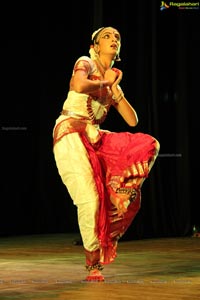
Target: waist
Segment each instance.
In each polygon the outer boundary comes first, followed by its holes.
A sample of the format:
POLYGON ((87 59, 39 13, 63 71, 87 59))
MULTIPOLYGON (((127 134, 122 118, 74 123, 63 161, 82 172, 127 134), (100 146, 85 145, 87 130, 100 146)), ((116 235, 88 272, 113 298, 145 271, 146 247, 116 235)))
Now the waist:
POLYGON ((69 116, 70 117, 74 117, 86 120, 90 120, 90 118, 86 116, 76 113, 72 111, 66 110, 62 110, 61 113, 61 115, 69 116))

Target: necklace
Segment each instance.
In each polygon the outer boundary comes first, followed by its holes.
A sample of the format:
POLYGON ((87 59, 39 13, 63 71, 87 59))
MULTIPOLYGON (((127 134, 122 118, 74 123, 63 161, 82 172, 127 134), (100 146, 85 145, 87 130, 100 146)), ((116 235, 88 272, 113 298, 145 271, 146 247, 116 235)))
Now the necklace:
POLYGON ((104 66, 100 60, 99 58, 98 61, 101 67, 103 68, 105 74, 106 69, 107 70, 105 66, 104 66))
POLYGON ((104 75, 107 69, 101 62, 99 58, 97 58, 97 61, 96 59, 98 69, 102 76, 104 77, 104 75))

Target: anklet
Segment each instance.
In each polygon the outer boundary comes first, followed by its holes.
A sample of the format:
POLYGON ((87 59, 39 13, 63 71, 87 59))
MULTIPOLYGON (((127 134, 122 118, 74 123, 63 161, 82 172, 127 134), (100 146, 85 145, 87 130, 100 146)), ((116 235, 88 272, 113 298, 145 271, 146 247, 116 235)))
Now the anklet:
POLYGON ((130 195, 129 198, 130 202, 133 202, 135 199, 137 195, 137 191, 135 189, 131 188, 117 188, 116 193, 122 194, 126 194, 130 195))
POLYGON ((97 263, 93 265, 87 265, 85 266, 88 271, 90 271, 96 269, 100 271, 104 269, 102 268, 104 268, 101 264, 97 263))

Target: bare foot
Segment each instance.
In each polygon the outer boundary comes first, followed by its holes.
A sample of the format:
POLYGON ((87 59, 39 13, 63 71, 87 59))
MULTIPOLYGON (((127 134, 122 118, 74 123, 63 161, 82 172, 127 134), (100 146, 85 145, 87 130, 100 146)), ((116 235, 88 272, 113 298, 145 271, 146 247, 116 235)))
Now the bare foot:
POLYGON ((94 269, 89 271, 89 275, 86 277, 86 281, 104 281, 104 278, 100 271, 98 269, 94 269))

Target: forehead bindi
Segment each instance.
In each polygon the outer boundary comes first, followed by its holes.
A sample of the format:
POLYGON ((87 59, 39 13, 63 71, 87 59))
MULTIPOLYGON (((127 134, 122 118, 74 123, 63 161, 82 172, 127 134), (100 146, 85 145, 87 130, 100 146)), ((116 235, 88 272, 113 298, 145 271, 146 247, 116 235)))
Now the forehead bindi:
POLYGON ((120 35, 118 31, 114 30, 107 30, 103 31, 101 34, 100 32, 99 38, 101 38, 105 36, 105 35, 109 35, 109 36, 113 35, 117 37, 119 39, 120 39, 120 35))

